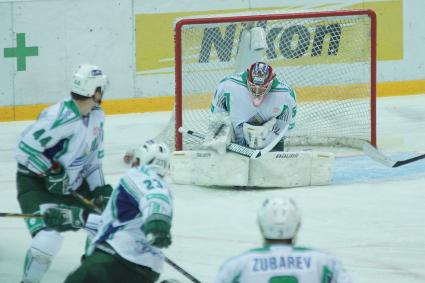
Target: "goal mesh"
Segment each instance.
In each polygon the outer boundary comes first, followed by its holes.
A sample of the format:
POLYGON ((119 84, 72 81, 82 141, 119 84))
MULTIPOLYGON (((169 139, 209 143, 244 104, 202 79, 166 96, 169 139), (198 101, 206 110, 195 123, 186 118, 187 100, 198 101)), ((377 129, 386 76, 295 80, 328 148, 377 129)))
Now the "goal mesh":
POLYGON ((297 95, 297 105, 296 126, 285 141, 286 145, 314 145, 360 147, 364 140, 376 145, 375 120, 376 56, 376 15, 370 10, 358 10, 354 11, 343 11, 264 15, 214 18, 183 19, 176 24, 176 75, 176 99, 174 113, 169 125, 157 138, 178 149, 189 149, 200 140, 175 132, 180 126, 205 134, 213 94, 218 83, 226 76, 235 72, 238 52, 242 43, 241 36, 244 30, 248 30, 254 26, 263 28, 265 32, 266 48, 260 53, 261 59, 272 66, 278 78, 293 87, 297 95))

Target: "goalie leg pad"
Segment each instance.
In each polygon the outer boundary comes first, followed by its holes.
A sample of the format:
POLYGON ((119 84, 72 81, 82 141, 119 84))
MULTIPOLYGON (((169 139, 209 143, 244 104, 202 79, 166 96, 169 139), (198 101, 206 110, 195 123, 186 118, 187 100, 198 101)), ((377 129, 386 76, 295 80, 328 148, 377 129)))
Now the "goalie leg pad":
POLYGON ((63 241, 62 235, 56 231, 52 231, 42 230, 33 237, 31 245, 27 252, 26 258, 24 264, 24 272, 22 280, 25 283, 36 283, 40 282, 43 276, 48 269, 51 263, 52 259, 56 256, 59 251, 63 241))
POLYGON ((180 184, 191 184, 205 186, 246 186, 248 182, 249 159, 240 155, 232 153, 228 153, 221 155, 217 154, 216 152, 204 150, 195 150, 193 151, 177 151, 173 153, 170 163, 170 172, 173 183, 180 184))
POLYGON ((307 152, 271 152, 264 154, 261 158, 255 159, 251 159, 249 171, 249 186, 264 187, 292 187, 316 185, 327 185, 331 183, 333 164, 334 158, 334 154, 326 152, 318 152, 311 151, 307 152))

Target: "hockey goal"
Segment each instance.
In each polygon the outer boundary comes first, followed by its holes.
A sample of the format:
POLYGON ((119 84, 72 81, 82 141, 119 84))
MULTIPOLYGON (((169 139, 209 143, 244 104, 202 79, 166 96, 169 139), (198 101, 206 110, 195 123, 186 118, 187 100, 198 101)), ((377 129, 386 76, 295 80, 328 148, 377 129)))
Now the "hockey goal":
POLYGON ((360 147, 364 140, 376 145, 376 14, 370 10, 349 10, 343 11, 309 12, 301 13, 183 19, 175 24, 175 81, 176 85, 174 114, 168 126, 157 138, 166 142, 177 150, 186 149, 201 141, 189 136, 183 136, 176 131, 180 126, 203 133, 206 131, 211 100, 216 86, 224 77, 237 71, 241 64, 241 58, 253 61, 255 56, 272 65, 279 79, 291 85, 296 91, 298 104, 296 126, 286 141, 286 145, 310 145, 360 147), (249 31, 255 26, 263 29, 265 48, 257 50, 249 50, 255 43, 250 41, 249 31))

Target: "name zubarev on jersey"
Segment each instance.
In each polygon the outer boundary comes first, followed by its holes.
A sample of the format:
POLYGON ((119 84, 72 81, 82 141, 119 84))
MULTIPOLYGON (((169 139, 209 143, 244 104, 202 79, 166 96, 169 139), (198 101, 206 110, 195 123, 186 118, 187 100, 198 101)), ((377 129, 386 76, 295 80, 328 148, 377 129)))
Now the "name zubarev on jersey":
MULTIPOLYGON (((266 51, 268 59, 274 59, 278 57, 276 46, 283 58, 292 59, 296 59, 306 54, 310 46, 310 42, 312 42, 310 57, 321 56, 326 35, 329 35, 329 43, 327 55, 338 56, 342 30, 341 25, 337 23, 327 25, 319 24, 313 27, 308 27, 301 25, 294 25, 287 27, 274 27, 267 30, 266 40, 267 42, 267 49, 266 51)), ((213 45, 216 49, 219 61, 223 62, 227 62, 231 60, 234 44, 239 42, 238 38, 235 42, 235 37, 237 28, 237 24, 230 24, 226 26, 223 36, 219 27, 204 28, 204 30, 199 58, 199 63, 209 63, 210 55, 213 45)), ((259 23, 264 29, 266 26, 266 22, 264 21, 259 23)))
POLYGON ((311 257, 299 256, 283 256, 279 257, 271 256, 272 257, 260 258, 253 258, 252 272, 264 272, 272 270, 293 269, 302 270, 311 268, 311 257))

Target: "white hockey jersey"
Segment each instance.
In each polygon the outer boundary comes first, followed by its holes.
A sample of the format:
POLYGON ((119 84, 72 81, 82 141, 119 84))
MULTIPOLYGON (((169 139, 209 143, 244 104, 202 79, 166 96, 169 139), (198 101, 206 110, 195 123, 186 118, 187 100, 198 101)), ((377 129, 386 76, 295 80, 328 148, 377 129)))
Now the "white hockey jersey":
POLYGON ((274 244, 260 248, 251 250, 239 256, 230 259, 222 265, 218 273, 214 282, 217 283, 231 283, 235 282, 242 283, 261 283, 278 282, 284 283, 288 282, 307 283, 351 283, 352 281, 342 267, 341 263, 334 257, 326 253, 309 249, 294 247, 290 245, 278 244, 274 244))
POLYGON ((252 102, 252 96, 247 87, 247 81, 248 71, 229 76, 220 82, 215 92, 211 107, 211 113, 228 111, 235 135, 235 142, 242 145, 246 145, 243 130, 243 125, 245 122, 253 125, 261 125, 274 117, 278 120, 273 128, 274 135, 267 139, 265 146, 270 142, 288 125, 288 131, 295 127, 295 120, 297 108, 295 91, 288 85, 280 82, 277 78, 273 79, 271 90, 264 98, 261 104, 257 108, 252 102))
POLYGON ((69 182, 70 189, 75 190, 81 185, 83 178, 87 180, 91 190, 97 187, 105 184, 104 178, 101 167, 101 161, 103 157, 103 136, 104 114, 102 108, 96 107, 85 117, 81 115, 75 102, 71 99, 67 99, 43 110, 36 121, 25 130, 19 139, 16 154, 16 158, 17 162, 23 165, 29 170, 39 175, 44 175, 50 168, 53 162, 60 162, 69 175, 70 183, 69 182))
POLYGON ((156 272, 161 273, 163 268, 164 261, 164 257, 160 249, 148 244, 144 233, 141 228, 146 219, 153 214, 161 214, 172 219, 173 211, 172 195, 167 183, 154 171, 149 169, 146 165, 139 168, 135 168, 129 169, 121 179, 118 186, 113 192, 106 208, 101 217, 101 222, 92 244, 100 245, 106 241, 120 256, 129 261, 140 265, 149 267, 156 272))

